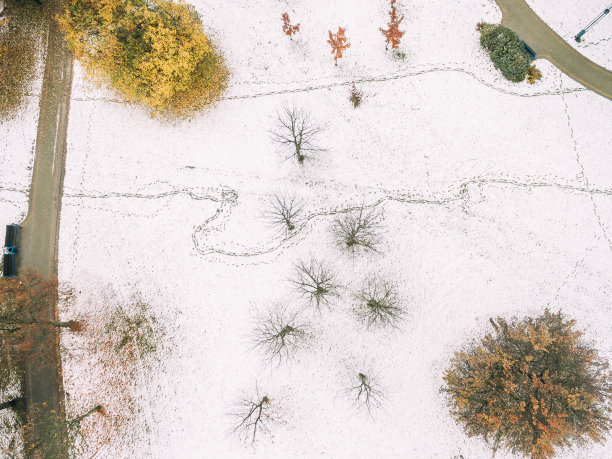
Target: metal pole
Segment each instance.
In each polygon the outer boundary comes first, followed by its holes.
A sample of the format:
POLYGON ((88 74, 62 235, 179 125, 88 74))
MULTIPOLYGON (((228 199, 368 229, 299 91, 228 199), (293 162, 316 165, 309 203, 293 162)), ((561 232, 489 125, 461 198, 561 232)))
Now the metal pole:
POLYGON ((583 29, 575 36, 575 40, 579 42, 580 41, 582 36, 591 28, 604 17, 612 10, 612 5, 609 6, 609 7, 604 10, 601 14, 592 21, 583 29))

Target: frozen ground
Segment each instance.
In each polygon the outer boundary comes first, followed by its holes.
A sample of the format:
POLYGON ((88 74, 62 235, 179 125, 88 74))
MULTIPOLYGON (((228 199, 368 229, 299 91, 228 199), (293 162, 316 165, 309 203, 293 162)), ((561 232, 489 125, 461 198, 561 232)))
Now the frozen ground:
POLYGON ((556 0, 526 0, 532 9, 554 30, 568 43, 574 47, 591 60, 608 69, 612 69, 612 14, 609 14, 583 36, 581 42, 577 43, 574 38, 576 34, 585 27, 606 8, 611 5, 610 0, 595 0, 588 2, 572 2, 568 1, 560 2, 556 0))
MULTIPOLYGON (((539 64, 545 79, 532 86, 504 82, 479 47, 475 25, 479 20, 498 21, 501 16, 493 2, 403 2, 406 61, 395 61, 386 54, 378 27, 384 25, 386 2, 312 1, 289 7, 286 1, 193 1, 228 60, 233 77, 225 98, 216 108, 187 123, 166 124, 148 118, 141 110, 114 102, 113 96, 88 86, 77 67, 71 107, 60 243, 60 280, 79 293, 77 302, 61 315, 93 322, 114 302, 104 299, 112 289, 123 299, 140 290, 167 327, 167 345, 161 349, 164 365, 149 374, 141 367, 131 379, 87 353, 84 335, 63 336, 65 385, 69 412, 78 413, 96 403, 104 404, 112 423, 129 403, 136 409, 137 419, 111 438, 89 424, 90 456, 154 458, 253 457, 352 457, 485 458, 493 455, 483 441, 467 438, 449 416, 441 389, 443 372, 453 352, 469 340, 486 332, 489 316, 540 313, 547 306, 577 318, 605 356, 612 358, 610 291, 612 287, 612 169, 609 165, 610 139, 600 135, 612 122, 611 102, 583 89, 546 62, 539 64), (302 316, 313 323, 316 337, 290 364, 272 365, 251 347, 254 319, 277 302, 299 311, 304 305, 289 283, 295 261, 312 257, 333 263, 344 286, 341 297, 319 315, 306 309, 302 316), (352 294, 368 272, 383 272, 399 282, 409 313, 399 330, 389 333, 364 330, 351 314, 352 294), (319 142, 327 150, 302 168, 286 159, 269 137, 276 111, 286 101, 308 109, 325 128, 319 142), (379 254, 345 257, 334 244, 329 230, 335 213, 364 203, 384 209, 384 240, 379 254), (255 384, 276 406, 276 420, 254 445, 241 443, 231 432, 234 403, 255 390, 255 384), (290 239, 262 219, 270 193, 289 190, 306 201, 309 218, 290 239), (355 408, 345 390, 349 369, 374 372, 385 389, 385 401, 371 416, 355 408), (336 68, 325 41, 327 30, 345 26, 352 45, 336 68), (281 33, 280 15, 286 10, 303 31, 292 43, 281 33), (349 84, 357 79, 365 94, 364 104, 355 110, 348 101, 349 84)), ((596 445, 558 455, 563 458, 606 458, 609 447, 596 445)))

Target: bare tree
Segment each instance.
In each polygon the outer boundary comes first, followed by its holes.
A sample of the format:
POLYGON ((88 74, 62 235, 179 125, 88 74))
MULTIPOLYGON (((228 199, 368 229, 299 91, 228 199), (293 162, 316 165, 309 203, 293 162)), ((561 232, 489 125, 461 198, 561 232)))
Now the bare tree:
POLYGON ((353 372, 351 376, 351 384, 347 390, 354 398, 354 404, 360 408, 365 407, 370 415, 372 408, 377 408, 380 404, 383 396, 383 392, 375 380, 368 374, 360 372, 355 373, 353 372))
POLYGON ((289 157, 295 156, 299 164, 303 164, 305 160, 310 158, 318 152, 323 151, 316 143, 316 139, 323 129, 321 126, 312 121, 310 113, 293 105, 290 106, 285 102, 280 112, 277 112, 277 125, 270 133, 273 140, 290 151, 289 157))
POLYGON ((303 213, 304 205, 302 201, 293 195, 273 194, 270 200, 270 210, 265 212, 264 215, 272 224, 281 226, 290 232, 295 229, 297 221, 303 213))
POLYGON ((283 359, 288 360, 294 352, 305 344, 312 334, 310 325, 301 321, 297 312, 293 313, 288 313, 286 309, 278 306, 271 311, 258 319, 255 331, 254 345, 263 351, 270 360, 278 359, 279 364, 283 359))
POLYGON ((309 305, 315 305, 319 310, 322 304, 328 305, 331 298, 339 296, 338 292, 339 286, 336 282, 337 275, 331 267, 327 266, 324 262, 311 259, 308 264, 301 260, 296 263, 295 267, 296 273, 295 278, 291 280, 297 291, 303 298, 307 298, 309 305))
POLYGON ((403 318, 405 311, 398 294, 396 283, 376 274, 371 274, 366 278, 363 286, 354 296, 357 303, 354 309, 356 316, 367 325, 368 328, 373 327, 396 326, 399 321, 403 318))
POLYGON ((359 209, 344 213, 336 217, 333 224, 333 232, 338 246, 342 249, 353 255, 360 249, 366 250, 377 251, 377 247, 381 241, 381 223, 383 216, 383 212, 375 207, 368 210, 363 204, 359 209))
POLYGON ((258 387, 256 385, 256 392, 254 396, 249 398, 243 398, 237 405, 236 409, 231 415, 239 420, 234 427, 233 431, 247 440, 255 441, 258 433, 265 432, 269 432, 268 424, 272 421, 271 410, 271 399, 266 395, 260 396, 258 387))

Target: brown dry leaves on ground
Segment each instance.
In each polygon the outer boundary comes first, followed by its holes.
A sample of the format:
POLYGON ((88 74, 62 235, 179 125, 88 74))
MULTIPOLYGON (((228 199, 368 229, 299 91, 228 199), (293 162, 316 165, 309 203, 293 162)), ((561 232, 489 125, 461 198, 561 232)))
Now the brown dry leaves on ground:
POLYGON ((25 104, 33 82, 40 69, 38 63, 41 59, 44 49, 44 32, 46 25, 44 8, 32 1, 7 0, 5 8, 0 16, 0 121, 9 119, 15 116, 19 108, 25 104))
POLYGON ((66 374, 67 386, 71 386, 70 410, 76 414, 90 406, 99 404, 104 406, 105 415, 85 419, 82 424, 83 444, 79 448, 91 455, 104 450, 112 454, 116 447, 127 442, 132 432, 141 432, 146 429, 146 418, 143 414, 146 409, 139 400, 139 393, 146 389, 148 382, 161 363, 159 350, 166 345, 162 342, 166 334, 164 324, 157 319, 148 302, 137 293, 128 296, 116 294, 110 287, 97 301, 89 301, 86 309, 85 326, 75 342, 81 352, 72 353, 69 358, 80 360, 70 366, 72 374, 66 374))

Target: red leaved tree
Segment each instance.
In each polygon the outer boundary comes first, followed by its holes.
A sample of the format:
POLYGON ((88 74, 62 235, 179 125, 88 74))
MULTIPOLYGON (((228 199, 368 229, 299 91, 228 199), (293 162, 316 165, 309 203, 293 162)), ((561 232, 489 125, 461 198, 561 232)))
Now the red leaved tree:
POLYGON ((339 26, 337 34, 333 34, 329 30, 329 38, 328 42, 332 48, 331 52, 334 57, 335 63, 337 66, 337 60, 343 57, 343 51, 351 46, 347 39, 345 35, 345 29, 339 26))
POLYGON ((282 14, 283 28, 283 32, 291 39, 292 39, 292 35, 298 32, 299 32, 300 25, 299 23, 295 25, 291 25, 290 20, 288 13, 287 14, 286 12, 282 14))
POLYGON ((386 48, 387 50, 390 43, 393 49, 397 49, 403 36, 405 32, 399 30, 399 26, 405 16, 397 17, 397 11, 395 6, 396 0, 391 0, 390 4, 391 8, 389 12, 390 19, 386 29, 381 28, 379 29, 386 38, 386 48))

